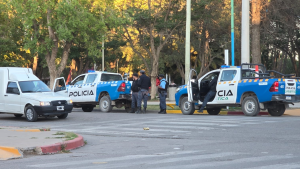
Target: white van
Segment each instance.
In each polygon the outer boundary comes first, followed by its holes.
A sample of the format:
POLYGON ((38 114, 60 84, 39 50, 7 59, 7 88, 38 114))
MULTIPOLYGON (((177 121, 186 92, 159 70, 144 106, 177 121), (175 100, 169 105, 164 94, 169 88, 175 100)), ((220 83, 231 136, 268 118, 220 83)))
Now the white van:
POLYGON ((0 67, 0 113, 6 113, 13 114, 17 117, 21 117, 25 114, 26 119, 31 122, 33 122, 37 120, 39 116, 53 117, 56 116, 60 119, 65 119, 72 110, 73 108, 72 100, 68 97, 65 97, 59 94, 55 93, 44 83, 37 77, 33 74, 32 69, 28 68, 4 67, 0 67))

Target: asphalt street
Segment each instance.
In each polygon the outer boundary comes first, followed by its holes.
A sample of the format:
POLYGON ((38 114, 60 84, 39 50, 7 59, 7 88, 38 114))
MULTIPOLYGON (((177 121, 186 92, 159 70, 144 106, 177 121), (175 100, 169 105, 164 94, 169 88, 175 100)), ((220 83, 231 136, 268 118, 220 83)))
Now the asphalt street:
POLYGON ((294 116, 284 116, 280 117, 262 116, 253 117, 239 116, 227 116, 193 115, 189 116, 178 114, 173 114, 161 115, 152 113, 148 114, 129 114, 124 111, 114 111, 110 113, 103 113, 98 111, 94 111, 90 113, 82 112, 77 109, 65 120, 61 120, 57 118, 42 118, 35 122, 28 122, 23 118, 18 119, 12 115, 0 114, 0 122, 1 126, 11 126, 41 128, 51 128, 52 131, 70 131, 82 135, 87 142, 85 146, 67 153, 51 155, 33 156, 28 156, 22 159, 18 159, 5 161, 1 161, 0 169, 33 169, 37 168, 74 169, 103 169, 127 168, 134 169, 145 168, 166 169, 215 168, 230 169, 239 168, 285 169, 300 168, 300 136, 300 117, 294 116), (145 127, 150 129, 144 130, 145 127))

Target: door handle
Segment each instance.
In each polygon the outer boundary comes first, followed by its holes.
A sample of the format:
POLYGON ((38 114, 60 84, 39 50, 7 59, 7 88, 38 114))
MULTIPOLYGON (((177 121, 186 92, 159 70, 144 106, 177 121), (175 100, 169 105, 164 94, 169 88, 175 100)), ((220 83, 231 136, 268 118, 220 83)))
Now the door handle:
POLYGON ((80 88, 82 88, 82 86, 77 87, 80 88))
POLYGON ((228 85, 233 86, 235 84, 230 84, 228 85))
POLYGON ((65 91, 65 93, 68 93, 68 91, 65 91))
POLYGON ((5 97, 9 95, 4 95, 5 97))
POLYGON ((94 87, 94 85, 91 85, 91 87, 94 87))

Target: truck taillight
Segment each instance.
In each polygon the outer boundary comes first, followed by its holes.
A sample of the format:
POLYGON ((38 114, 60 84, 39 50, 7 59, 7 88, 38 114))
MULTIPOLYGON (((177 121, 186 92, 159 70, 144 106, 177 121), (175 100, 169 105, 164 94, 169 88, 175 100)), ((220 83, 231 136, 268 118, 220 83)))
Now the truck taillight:
POLYGON ((269 91, 272 92, 278 92, 279 84, 277 80, 276 82, 274 82, 269 91))
POLYGON ((125 92, 126 85, 123 81, 123 84, 122 82, 118 89, 119 92, 122 92, 120 91, 125 92))

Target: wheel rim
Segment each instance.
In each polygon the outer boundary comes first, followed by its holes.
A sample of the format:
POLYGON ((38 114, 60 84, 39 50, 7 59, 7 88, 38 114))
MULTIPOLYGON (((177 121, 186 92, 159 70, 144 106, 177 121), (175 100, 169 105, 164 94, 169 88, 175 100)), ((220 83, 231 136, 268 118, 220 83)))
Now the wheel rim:
POLYGON ((184 111, 189 111, 191 103, 190 105, 190 102, 186 101, 188 102, 185 102, 183 107, 184 111))
POLYGON ((108 107, 108 101, 106 100, 104 100, 102 104, 102 107, 105 109, 109 108, 108 107))
POLYGON ((33 111, 30 109, 29 108, 26 112, 26 115, 27 119, 32 120, 33 118, 33 111))
POLYGON ((256 107, 254 101, 250 100, 246 101, 246 102, 244 107, 247 113, 253 113, 254 112, 256 107))

